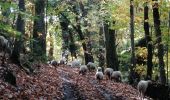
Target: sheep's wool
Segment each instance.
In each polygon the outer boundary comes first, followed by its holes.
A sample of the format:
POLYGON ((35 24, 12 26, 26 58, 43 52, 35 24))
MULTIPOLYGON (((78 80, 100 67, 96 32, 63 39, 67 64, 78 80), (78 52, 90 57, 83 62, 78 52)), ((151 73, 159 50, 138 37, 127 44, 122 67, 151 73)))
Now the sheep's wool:
POLYGON ((138 87, 139 92, 142 92, 144 94, 145 93, 148 86, 148 83, 150 82, 142 80, 138 83, 137 89, 138 87))
POLYGON ((103 79, 103 73, 101 72, 96 72, 96 79, 101 80, 103 79))

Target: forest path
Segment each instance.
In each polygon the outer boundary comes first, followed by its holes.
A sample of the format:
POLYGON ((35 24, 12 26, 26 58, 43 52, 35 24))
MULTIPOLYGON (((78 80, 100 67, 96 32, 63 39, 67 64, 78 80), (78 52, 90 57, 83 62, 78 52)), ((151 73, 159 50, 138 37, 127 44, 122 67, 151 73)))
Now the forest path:
MULTIPOLYGON (((109 80, 105 80, 105 78, 100 84, 95 78, 95 72, 89 72, 85 75, 79 75, 78 73, 79 69, 77 68, 72 68, 68 66, 63 66, 65 67, 58 67, 57 70, 60 74, 61 77, 62 75, 62 79, 66 81, 64 82, 70 83, 67 85, 73 85, 78 94, 77 97, 75 97, 77 99, 70 99, 73 100, 77 100, 78 96, 79 98, 80 96, 81 100, 87 99, 104 100, 138 100, 137 93, 136 89, 135 89, 128 85, 128 86, 124 84, 120 83, 115 83, 109 80), (131 90, 125 90, 129 88, 131 90), (114 89, 116 90, 113 90, 114 89), (135 95, 137 96, 134 96, 135 95), (131 97, 128 97, 129 96, 131 97)), ((74 90, 74 89, 70 88, 69 90, 65 89, 66 95, 65 93, 65 97, 69 97, 70 96, 70 92, 66 92, 69 91, 71 90, 70 89, 74 90)), ((74 95, 73 95, 73 97, 76 96, 74 95)), ((73 91, 72 93, 74 93, 73 91)), ((65 100, 67 100, 66 98, 65 100)))
POLYGON ((13 72, 15 72, 17 80, 17 85, 18 87, 16 88, 0 79, 0 99, 28 99, 58 100, 138 100, 138 97, 137 90, 132 87, 129 85, 122 83, 118 83, 112 82, 108 80, 103 80, 99 83, 95 78, 95 72, 89 72, 85 75, 79 75, 78 71, 80 70, 78 68, 74 68, 67 66, 61 66, 61 65, 56 67, 50 66, 46 64, 41 64, 39 68, 34 73, 29 75, 27 74, 16 66, 12 64, 11 63, 10 67, 13 72))

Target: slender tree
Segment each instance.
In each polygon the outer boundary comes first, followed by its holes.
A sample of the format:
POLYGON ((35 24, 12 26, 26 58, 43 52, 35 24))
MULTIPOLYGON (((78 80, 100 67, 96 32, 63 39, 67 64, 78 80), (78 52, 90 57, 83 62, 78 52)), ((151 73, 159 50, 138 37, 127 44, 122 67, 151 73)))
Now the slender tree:
POLYGON ((44 17, 45 11, 44 7, 45 9, 45 0, 36 0, 35 3, 35 14, 36 18, 34 19, 33 34, 33 40, 34 38, 33 45, 33 49, 34 57, 41 57, 43 54, 45 57, 46 51, 46 39, 45 26, 44 17))
POLYGON ((146 40, 147 47, 147 51, 148 55, 147 56, 147 74, 146 79, 152 79, 152 65, 153 67, 152 58, 153 57, 152 50, 152 42, 151 37, 149 31, 149 26, 148 19, 149 21, 148 14, 148 9, 149 11, 148 6, 148 2, 145 3, 144 12, 144 28, 146 40))
POLYGON ((169 59, 169 53, 168 55, 169 51, 169 40, 170 28, 170 11, 169 13, 169 21, 168 34, 167 47, 167 84, 169 82, 168 77, 168 73, 169 75, 168 70, 168 63, 169 65, 168 61, 169 63, 168 57, 169 59))
MULTIPOLYGON (((17 64, 20 65, 20 58, 19 60, 20 56, 21 49, 23 45, 24 40, 23 42, 23 37, 25 33, 25 22, 22 14, 20 13, 19 12, 16 24, 16 27, 17 31, 21 32, 21 34, 19 38, 15 39, 14 48, 13 52, 12 53, 11 58, 12 62, 17 64)), ((19 5, 19 11, 21 12, 25 12, 25 0, 19 0, 18 7, 19 5)))
POLYGON ((52 34, 50 31, 49 33, 50 41, 49 39, 50 43, 50 46, 48 55, 49 59, 53 59, 53 53, 54 47, 54 43, 53 39, 52 34))
MULTIPOLYGON (((71 53, 72 59, 73 61, 73 55, 76 59, 77 58, 76 51, 76 46, 74 41, 73 34, 71 28, 68 28, 69 38, 70 42, 69 45, 69 49, 71 53)), ((77 27, 73 25, 67 17, 62 13, 60 13, 61 17, 63 17, 64 20, 68 22, 68 24, 69 24, 74 28, 77 33, 78 31, 77 27)))
POLYGON ((134 69, 136 65, 135 55, 134 40, 134 1, 132 0, 130 0, 130 30, 131 34, 130 32, 131 46, 131 63, 130 74, 129 79, 130 77, 129 81, 131 85, 132 83, 133 85, 135 77, 134 73, 134 69))
POLYGON ((76 6, 73 6, 73 12, 77 15, 75 19, 77 24, 76 25, 74 28, 79 35, 80 40, 84 41, 82 42, 83 52, 84 50, 85 64, 87 64, 89 62, 94 62, 93 56, 92 56, 91 52, 88 51, 87 46, 85 39, 85 37, 81 29, 80 20, 78 17, 79 16, 79 12, 77 11, 76 6))
MULTIPOLYGON (((85 63, 87 64, 89 62, 94 62, 93 54, 92 51, 92 47, 90 35, 89 33, 90 33, 87 28, 84 33, 84 34, 88 35, 86 36, 88 37, 86 43, 87 41, 86 45, 85 58, 85 63)), ((88 9, 85 9, 84 5, 83 4, 81 0, 79 3, 79 4, 82 15, 81 17, 82 19, 87 17, 88 11, 88 9)), ((86 20, 82 20, 84 21, 84 27, 87 27, 88 26, 88 22, 86 20)), ((89 0, 87 4, 89 4, 90 1, 89 0)))
POLYGON ((77 59, 76 51, 76 47, 74 39, 73 34, 70 28, 69 31, 70 41, 69 46, 69 50, 71 53, 72 59, 73 61, 73 57, 77 59))
POLYGON ((156 42, 158 46, 158 56, 159 64, 160 76, 160 80, 162 84, 165 84, 166 83, 165 68, 164 69, 165 66, 163 58, 164 54, 164 51, 163 46, 161 33, 160 24, 160 20, 159 9, 158 0, 152 0, 153 2, 153 6, 152 4, 153 9, 153 13, 154 25, 156 38, 156 42))
POLYGON ((68 27, 69 23, 63 18, 62 17, 61 15, 60 20, 60 24, 62 31, 63 45, 62 44, 63 48, 62 46, 63 50, 63 51, 67 49, 68 49, 69 45, 69 36, 68 27))

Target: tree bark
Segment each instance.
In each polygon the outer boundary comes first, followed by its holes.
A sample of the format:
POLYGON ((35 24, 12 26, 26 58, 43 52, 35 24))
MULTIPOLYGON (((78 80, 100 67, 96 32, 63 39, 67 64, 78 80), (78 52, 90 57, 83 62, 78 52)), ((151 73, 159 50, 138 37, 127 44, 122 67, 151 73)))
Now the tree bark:
POLYGON ((70 53, 71 51, 72 61, 74 56, 75 60, 76 58, 77 60, 76 49, 75 41, 74 40, 72 31, 69 29, 69 31, 68 29, 70 38, 69 49, 70 53))
POLYGON ((159 64, 160 76, 160 80, 162 84, 165 84, 166 83, 166 79, 164 66, 165 66, 163 58, 164 54, 164 51, 163 46, 161 33, 160 24, 160 20, 159 9, 158 0, 152 0, 153 2, 153 6, 152 4, 153 9, 153 13, 154 25, 156 38, 156 42, 158 45, 158 56, 159 64))
POLYGON ((35 3, 35 14, 37 18, 34 20, 33 35, 33 40, 34 38, 33 45, 33 49, 34 57, 41 57, 46 55, 46 40, 45 25, 44 19, 45 9, 44 11, 45 5, 45 0, 36 0, 35 3))
POLYGON ((148 9, 149 11, 148 6, 146 1, 144 9, 144 28, 146 40, 147 48, 147 54, 148 52, 147 59, 147 74, 146 79, 148 79, 148 80, 152 79, 152 65, 153 67, 152 59, 153 55, 152 50, 153 52, 152 47, 152 42, 151 37, 149 31, 149 26, 148 19, 149 21, 148 14, 148 9))
MULTIPOLYGON (((106 61, 107 67, 112 68, 115 70, 118 70, 118 60, 116 52, 116 39, 115 30, 111 29, 109 29, 109 26, 107 22, 106 22, 104 26, 106 27, 104 27, 105 33, 105 38, 106 42, 105 40, 106 50, 106 61)), ((113 25, 115 25, 115 22, 113 22, 113 25)))
POLYGON ((60 18, 60 24, 62 31, 63 45, 62 44, 63 48, 62 46, 64 52, 69 46, 69 39, 68 26, 68 22, 62 18, 60 18))
MULTIPOLYGON (((14 48, 12 52, 12 53, 11 57, 10 57, 13 63, 20 65, 20 54, 23 44, 24 46, 23 41, 24 43, 23 37, 25 33, 25 22, 23 17, 22 19, 22 16, 19 12, 16 24, 17 26, 16 27, 17 31, 21 32, 21 34, 19 38, 20 39, 15 39, 14 48)), ((23 0, 19 0, 19 5, 18 3, 19 9, 21 12, 25 12, 25 1, 23 0)))
POLYGON ((51 31, 49 34, 50 38, 50 44, 49 55, 48 56, 51 61, 53 58, 53 53, 54 47, 54 43, 51 31))
POLYGON ((135 76, 134 69, 136 65, 135 55, 134 40, 134 1, 132 0, 130 0, 130 30, 131 34, 130 32, 131 46, 131 62, 130 73, 129 80, 130 84, 133 84, 134 82, 135 76))
MULTIPOLYGON (((85 42, 88 42, 84 44, 86 44, 86 50, 84 51, 85 59, 85 64, 87 64, 89 62, 94 62, 94 60, 92 50, 91 41, 90 36, 89 36, 87 41, 85 42)), ((85 9, 83 4, 81 0, 79 3, 80 9, 82 13, 82 18, 83 18, 87 17, 88 11, 89 10, 85 9)), ((84 22, 84 27, 87 27, 88 26, 87 21, 83 20, 84 22)), ((89 35, 89 32, 87 29, 85 33, 84 31, 85 34, 89 35)), ((88 0, 88 2, 89 2, 89 1, 88 0)))

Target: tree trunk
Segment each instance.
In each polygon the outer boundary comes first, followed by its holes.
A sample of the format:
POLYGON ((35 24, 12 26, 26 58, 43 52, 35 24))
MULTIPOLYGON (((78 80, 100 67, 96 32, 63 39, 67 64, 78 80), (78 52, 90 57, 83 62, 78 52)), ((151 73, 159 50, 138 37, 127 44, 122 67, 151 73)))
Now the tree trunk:
POLYGON ((134 82, 135 76, 134 69, 136 65, 135 55, 134 40, 134 4, 133 6, 134 2, 133 0, 130 0, 130 29, 131 35, 130 33, 131 45, 131 60, 130 75, 129 80, 130 84, 133 84, 134 82))
MULTIPOLYGON (((20 59, 20 54, 22 47, 24 44, 23 45, 24 40, 23 42, 23 37, 25 33, 25 22, 23 17, 22 19, 22 15, 19 13, 17 20, 17 24, 16 22, 17 28, 16 26, 17 31, 21 32, 21 37, 20 35, 19 39, 15 39, 14 47, 11 57, 12 62, 16 64, 20 65, 20 61, 19 57, 20 59)), ((23 0, 19 0, 19 5, 18 3, 19 9, 21 12, 25 12, 25 1, 23 0)))
MULTIPOLYGON (((105 40, 106 50, 106 61, 107 67, 112 68, 115 70, 118 70, 118 60, 116 52, 116 41, 115 30, 111 29, 109 29, 109 27, 108 23, 105 23, 104 27, 105 29, 105 38, 106 42, 105 40)), ((113 25, 115 25, 115 22, 113 22, 113 25)))
MULTIPOLYGON (((69 49, 71 53, 72 59, 73 61, 73 55, 77 60, 76 50, 76 46, 74 41, 73 34, 70 28, 69 30, 68 28, 70 40, 69 49)), ((71 24, 73 28, 77 31, 77 27, 72 24, 71 23, 69 19, 62 13, 59 14, 63 17, 64 21, 65 20, 70 24, 71 24)))
POLYGON ((63 45, 62 44, 63 48, 62 46, 64 52, 69 46, 69 39, 68 26, 68 22, 62 18, 60 18, 60 23, 62 31, 63 45))
POLYGON ((162 39, 160 27, 160 20, 159 9, 158 0, 152 0, 153 2, 153 13, 154 25, 156 38, 156 42, 158 45, 158 55, 159 63, 160 77, 161 83, 164 84, 166 83, 166 79, 164 65, 165 67, 163 59, 164 53, 162 39))
MULTIPOLYGON (((41 57, 46 55, 46 38, 45 27, 44 16, 45 12, 44 14, 45 10, 44 11, 45 4, 45 0, 36 0, 35 3, 35 14, 37 18, 34 20, 33 35, 33 40, 34 38, 33 45, 33 49, 34 57, 41 57)), ((45 58, 44 59, 45 61, 45 58)))
MULTIPOLYGON (((82 46, 84 51, 84 57, 85 57, 85 64, 88 64, 88 62, 94 62, 89 60, 90 54, 88 54, 88 52, 87 52, 87 45, 86 44, 85 41, 83 41, 83 40, 85 40, 84 35, 83 35, 83 32, 81 31, 81 26, 80 26, 80 23, 77 23, 76 28, 78 29, 76 30, 78 33, 79 34, 80 40, 82 40, 83 42, 82 42, 82 46)), ((77 19, 77 18, 76 18, 77 19)), ((77 21, 78 21, 78 20, 77 21)))
POLYGON ((49 55, 48 56, 51 61, 53 59, 53 55, 54 45, 52 34, 51 31, 49 34, 50 38, 50 44, 49 55))
POLYGON ((62 15, 62 18, 60 18, 60 24, 62 28, 62 32, 64 32, 62 34, 64 42, 64 46, 66 46, 62 48, 64 48, 66 49, 64 50, 69 49, 70 53, 71 52, 72 59, 73 61, 73 57, 77 58, 76 53, 76 48, 74 40, 73 35, 71 31, 68 27, 70 21, 67 20, 69 19, 65 19, 62 15), (69 42, 70 40, 70 44, 69 42))
POLYGON ((169 21, 168 34, 167 47, 167 83, 169 83, 168 77, 169 71, 168 72, 169 67, 168 65, 169 63, 169 59, 168 61, 169 55, 169 38, 170 34, 169 36, 170 32, 170 11, 169 13, 169 21))
POLYGON ((77 59, 76 51, 76 47, 75 42, 73 36, 73 34, 69 28, 70 43, 69 46, 69 50, 71 53, 72 61, 74 56, 75 59, 77 59))
POLYGON ((152 78, 152 65, 153 67, 152 58, 153 57, 152 50, 152 42, 151 37, 149 31, 149 26, 148 19, 149 21, 148 14, 148 6, 146 1, 145 5, 146 4, 144 8, 144 28, 146 40, 147 48, 147 54, 148 52, 147 59, 147 74, 146 79, 151 80, 152 78))
MULTIPOLYGON (((90 51, 89 53, 87 50, 87 46, 85 40, 84 42, 85 38, 84 35, 81 29, 80 23, 80 19, 78 18, 79 14, 77 10, 76 11, 76 6, 74 6, 73 9, 74 11, 73 12, 77 15, 75 19, 76 19, 77 24, 76 25, 76 30, 79 35, 80 40, 84 41, 82 42, 83 52, 84 50, 85 64, 87 64, 89 62, 94 62, 93 59, 93 57, 90 51)), ((85 16, 84 13, 83 15, 85 16)), ((81 6, 82 6, 82 5, 81 4, 81 6)), ((83 11, 82 10, 82 12, 83 12, 83 11)))
MULTIPOLYGON (((92 51, 91 40, 89 35, 87 42, 86 40, 87 44, 86 42, 86 50, 84 51, 85 57, 85 64, 87 64, 89 62, 94 62, 94 60, 92 51)), ((85 9, 83 4, 81 0, 79 3, 80 9, 82 13, 82 18, 83 18, 87 17, 88 11, 89 10, 85 9)), ((88 26, 87 21, 83 20, 84 22, 84 27, 87 27, 88 26)), ((89 32, 90 31, 86 30, 85 34, 90 35, 88 34, 89 32)), ((89 1, 88 0, 88 2, 89 2, 89 1)))

